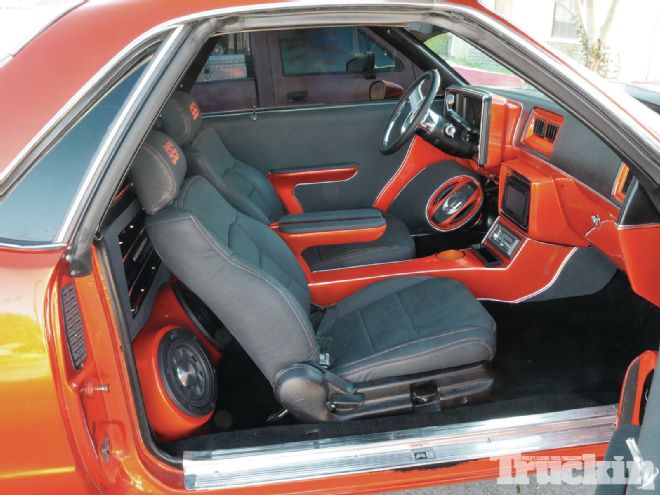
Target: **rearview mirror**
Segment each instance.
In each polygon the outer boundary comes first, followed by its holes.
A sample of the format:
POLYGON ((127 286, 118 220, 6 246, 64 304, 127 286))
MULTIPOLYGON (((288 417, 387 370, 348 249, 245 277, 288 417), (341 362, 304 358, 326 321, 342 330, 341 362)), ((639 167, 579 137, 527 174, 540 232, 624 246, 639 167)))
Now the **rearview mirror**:
POLYGON ((365 52, 349 60, 346 64, 346 72, 349 73, 363 74, 366 79, 375 79, 375 57, 373 52, 365 52))

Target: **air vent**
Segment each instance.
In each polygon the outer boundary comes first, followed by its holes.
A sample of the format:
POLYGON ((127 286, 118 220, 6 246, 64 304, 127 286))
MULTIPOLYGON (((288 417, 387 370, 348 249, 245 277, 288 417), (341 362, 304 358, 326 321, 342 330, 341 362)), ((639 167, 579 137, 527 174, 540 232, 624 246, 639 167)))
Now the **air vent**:
POLYGON ((60 294, 65 332, 70 353, 74 368, 77 370, 81 368, 86 360, 87 354, 86 344, 82 318, 76 292, 72 283, 66 285, 61 289, 60 294))
POLYGON ((556 124, 549 123, 545 131, 545 136, 550 142, 554 142, 556 138, 559 128, 556 124))
POLYGON ((546 123, 545 121, 540 119, 536 119, 534 123, 534 127, 533 130, 535 135, 542 137, 544 137, 546 123))

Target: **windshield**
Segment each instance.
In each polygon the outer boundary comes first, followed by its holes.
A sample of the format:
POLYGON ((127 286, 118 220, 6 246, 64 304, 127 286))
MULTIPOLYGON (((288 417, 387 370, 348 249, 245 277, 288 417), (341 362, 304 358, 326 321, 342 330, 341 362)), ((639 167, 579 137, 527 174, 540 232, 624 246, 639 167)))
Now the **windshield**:
POLYGON ((470 84, 494 87, 501 87, 527 89, 532 89, 531 85, 477 48, 456 35, 431 25, 422 23, 413 23, 406 28, 412 35, 443 60, 470 84))

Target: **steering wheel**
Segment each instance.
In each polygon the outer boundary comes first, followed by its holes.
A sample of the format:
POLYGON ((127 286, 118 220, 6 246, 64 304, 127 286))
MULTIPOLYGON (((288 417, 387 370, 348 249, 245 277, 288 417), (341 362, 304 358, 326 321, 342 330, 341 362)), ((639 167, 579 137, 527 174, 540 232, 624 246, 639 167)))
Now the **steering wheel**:
POLYGON ((392 154, 403 146, 414 134, 428 113, 440 87, 441 80, 438 71, 434 69, 424 73, 405 91, 386 124, 380 144, 380 151, 384 154, 392 154))

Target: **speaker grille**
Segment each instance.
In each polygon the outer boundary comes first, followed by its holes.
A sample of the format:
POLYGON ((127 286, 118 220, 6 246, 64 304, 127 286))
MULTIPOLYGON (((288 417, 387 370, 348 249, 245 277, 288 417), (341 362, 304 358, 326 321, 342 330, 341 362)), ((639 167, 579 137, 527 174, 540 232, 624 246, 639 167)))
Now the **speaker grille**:
POLYGON ((75 288, 71 282, 60 289, 60 297, 64 322, 65 333, 73 365, 76 370, 80 369, 83 365, 87 356, 87 351, 83 325, 82 318, 75 288))
POLYGON ((203 416, 214 411, 217 399, 217 390, 215 372, 205 351, 198 339, 189 331, 181 329, 169 331, 164 337, 159 346, 159 364, 161 376, 167 392, 170 397, 180 410, 192 416, 203 416))

